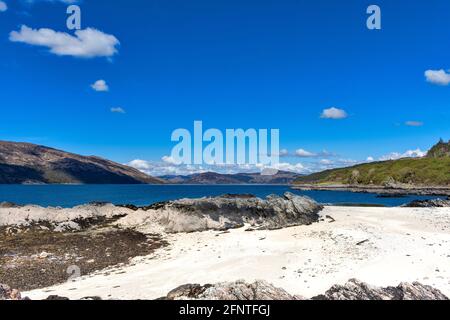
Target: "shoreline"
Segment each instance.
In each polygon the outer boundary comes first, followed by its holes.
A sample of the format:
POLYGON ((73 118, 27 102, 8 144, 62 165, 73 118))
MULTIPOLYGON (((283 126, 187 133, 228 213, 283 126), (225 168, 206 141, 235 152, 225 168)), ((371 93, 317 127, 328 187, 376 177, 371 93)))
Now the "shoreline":
POLYGON ((294 190, 309 191, 338 191, 358 193, 371 193, 383 195, 402 195, 437 196, 450 197, 450 187, 396 187, 374 186, 348 185, 335 185, 331 184, 327 185, 305 184, 300 184, 298 185, 293 185, 290 187, 294 190))
POLYGON ((169 234, 164 237, 168 244, 149 255, 134 258, 126 265, 111 267, 80 278, 73 282, 68 282, 23 293, 33 299, 41 299, 54 294, 75 299, 90 296, 96 296, 106 299, 154 299, 165 296, 170 290, 187 283, 206 284, 243 279, 248 282, 264 280, 293 294, 309 297, 322 293, 333 285, 345 283, 353 277, 372 285, 383 286, 396 285, 401 282, 418 282, 435 287, 450 296, 450 208, 399 208, 325 207, 320 214, 320 221, 313 224, 275 230, 245 231, 247 228, 231 229, 225 232, 215 231, 169 234))

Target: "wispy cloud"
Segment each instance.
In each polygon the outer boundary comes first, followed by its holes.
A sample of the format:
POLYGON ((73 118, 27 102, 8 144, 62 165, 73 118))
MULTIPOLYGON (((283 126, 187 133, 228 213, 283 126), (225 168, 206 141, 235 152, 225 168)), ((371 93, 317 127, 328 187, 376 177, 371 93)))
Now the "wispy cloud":
POLYGON ((336 120, 343 119, 347 118, 348 116, 347 112, 345 110, 333 107, 332 107, 328 109, 325 109, 322 111, 321 118, 326 119, 332 119, 336 120))
POLYGON ((419 127, 424 125, 424 123, 420 121, 406 121, 405 124, 407 126, 415 127, 419 127))
POLYGON ((3 1, 0 1, 0 12, 5 12, 8 8, 7 4, 3 1))
POLYGON ((449 73, 442 69, 438 70, 429 70, 425 71, 425 77, 428 82, 439 85, 446 86, 450 83, 450 73, 449 73))
POLYGON ((320 152, 311 152, 301 148, 296 150, 294 156, 302 158, 321 158, 326 157, 324 158, 330 157, 334 157, 337 155, 335 154, 324 150, 320 152))
POLYGON ((19 31, 12 31, 9 37, 10 41, 24 43, 35 46, 47 47, 51 53, 60 56, 69 56, 81 58, 112 57, 118 52, 116 48, 120 43, 116 37, 95 29, 91 28, 76 31, 74 36, 64 32, 60 32, 45 28, 37 29, 30 28, 23 24, 19 31))
POLYGON ((379 160, 383 161, 390 160, 395 160, 405 158, 418 158, 426 156, 427 152, 423 151, 419 148, 414 150, 409 150, 403 153, 395 152, 382 156, 379 160))
POLYGON ((119 107, 114 107, 109 110, 113 113, 116 113, 125 114, 126 112, 123 108, 119 107))
POLYGON ((311 157, 315 157, 318 155, 316 154, 303 149, 299 149, 295 151, 295 155, 298 157, 304 157, 306 158, 311 157))
POLYGON ((109 91, 109 87, 106 82, 105 80, 97 80, 93 85, 92 83, 91 88, 96 91, 99 92, 105 92, 109 91))

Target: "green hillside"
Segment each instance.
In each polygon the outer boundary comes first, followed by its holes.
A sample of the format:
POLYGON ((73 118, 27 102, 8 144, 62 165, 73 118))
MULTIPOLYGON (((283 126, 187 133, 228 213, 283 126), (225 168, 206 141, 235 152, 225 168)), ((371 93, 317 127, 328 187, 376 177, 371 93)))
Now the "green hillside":
POLYGON ((441 142, 431 149, 427 157, 421 158, 408 158, 388 161, 368 163, 345 168, 329 170, 297 178, 294 183, 299 184, 343 184, 378 185, 386 185, 394 183, 401 183, 428 186, 450 186, 450 156, 447 156, 450 149, 450 143, 441 142))

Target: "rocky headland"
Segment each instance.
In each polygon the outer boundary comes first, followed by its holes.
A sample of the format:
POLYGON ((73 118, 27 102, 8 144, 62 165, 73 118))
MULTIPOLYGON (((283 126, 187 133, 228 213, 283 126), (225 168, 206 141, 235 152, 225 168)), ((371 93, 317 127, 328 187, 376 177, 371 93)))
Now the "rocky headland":
POLYGON ((450 196, 450 187, 440 187, 438 186, 434 187, 426 186, 422 187, 418 186, 402 184, 376 185, 341 184, 294 184, 291 189, 306 191, 314 190, 321 191, 346 191, 358 193, 375 193, 384 196, 396 196, 419 195, 442 196, 450 196))

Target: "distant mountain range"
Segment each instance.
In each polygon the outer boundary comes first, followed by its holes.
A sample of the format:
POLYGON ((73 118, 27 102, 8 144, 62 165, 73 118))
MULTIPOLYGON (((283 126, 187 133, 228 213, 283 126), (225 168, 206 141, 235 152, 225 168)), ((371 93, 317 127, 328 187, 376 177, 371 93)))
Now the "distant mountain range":
POLYGON ((301 175, 290 172, 280 171, 274 175, 263 175, 260 173, 249 173, 227 174, 222 174, 211 172, 202 173, 184 176, 169 176, 171 175, 158 177, 163 179, 169 183, 176 184, 248 184, 290 184, 301 175))
POLYGON ((0 184, 73 184, 77 183, 84 184, 160 184, 165 182, 163 180, 149 176, 133 168, 101 158, 93 156, 83 156, 43 146, 26 143, 20 143, 0 141, 0 184))
POLYGON ((351 167, 328 170, 305 176, 290 172, 280 171, 274 175, 264 175, 256 173, 223 174, 212 172, 201 173, 184 176, 179 175, 173 176, 152 177, 134 168, 95 156, 83 156, 35 144, 0 141, 0 184, 165 184, 217 184, 221 185, 232 184, 274 184, 343 185, 392 186, 398 184, 405 184, 421 186, 439 186, 450 187, 450 142, 441 141, 431 148, 426 157, 422 158, 411 158, 362 164, 351 167))
POLYGON ((162 184, 166 183, 173 184, 290 184, 300 175, 288 172, 280 172, 271 176, 262 175, 258 173, 222 174, 210 172, 184 176, 174 176, 152 177, 134 168, 95 156, 83 156, 36 144, 0 141, 0 184, 162 184))
POLYGON ((445 142, 442 140, 431 148, 426 157, 420 158, 406 158, 395 160, 367 163, 345 168, 328 170, 297 178, 295 184, 303 185, 307 184, 324 186, 329 185, 353 185, 368 186, 372 185, 393 187, 404 184, 413 186, 442 187, 450 187, 450 142, 445 142))

